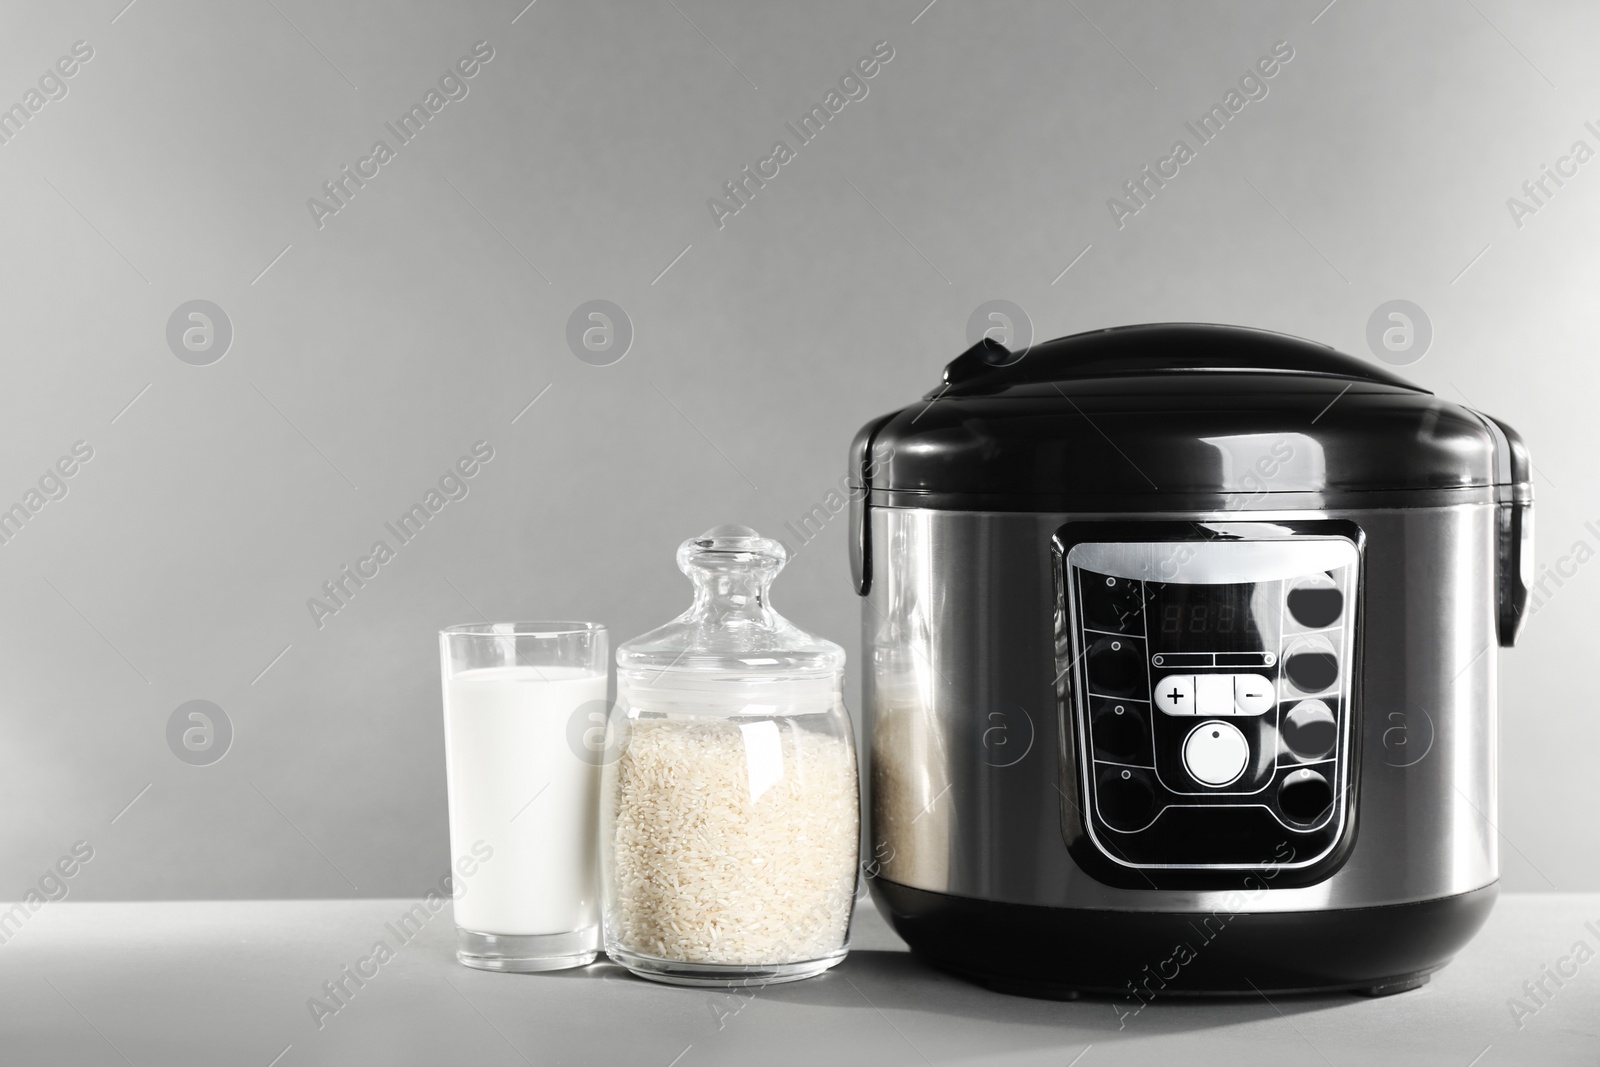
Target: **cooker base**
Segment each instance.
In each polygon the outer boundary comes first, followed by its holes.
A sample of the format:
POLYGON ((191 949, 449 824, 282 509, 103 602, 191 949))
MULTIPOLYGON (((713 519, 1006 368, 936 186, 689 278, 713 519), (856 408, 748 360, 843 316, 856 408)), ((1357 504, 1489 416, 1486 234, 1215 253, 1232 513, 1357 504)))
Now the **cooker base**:
POLYGON ((1497 896, 1497 883, 1452 897, 1389 906, 1280 913, 1137 912, 1009 904, 929 892, 878 878, 871 880, 873 897, 898 934, 927 962, 1001 992, 1053 999, 1073 999, 1083 994, 1124 998, 1134 1011, 1157 997, 1342 992, 1381 996, 1419 988, 1482 928, 1497 896))

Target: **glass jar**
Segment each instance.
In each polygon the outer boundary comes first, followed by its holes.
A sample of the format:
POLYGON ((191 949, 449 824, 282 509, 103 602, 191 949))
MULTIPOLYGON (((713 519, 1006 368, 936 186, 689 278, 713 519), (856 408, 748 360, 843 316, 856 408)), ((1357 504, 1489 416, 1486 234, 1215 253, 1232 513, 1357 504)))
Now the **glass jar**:
POLYGON ((727 986, 792 981, 820 973, 845 958, 856 887, 859 837, 859 798, 853 731, 842 699, 843 649, 800 630, 771 609, 767 588, 787 559, 784 547, 746 527, 724 525, 682 544, 676 562, 695 585, 694 604, 678 618, 617 648, 617 706, 613 714, 615 756, 605 768, 601 793, 601 864, 607 956, 640 976, 675 984, 727 986))

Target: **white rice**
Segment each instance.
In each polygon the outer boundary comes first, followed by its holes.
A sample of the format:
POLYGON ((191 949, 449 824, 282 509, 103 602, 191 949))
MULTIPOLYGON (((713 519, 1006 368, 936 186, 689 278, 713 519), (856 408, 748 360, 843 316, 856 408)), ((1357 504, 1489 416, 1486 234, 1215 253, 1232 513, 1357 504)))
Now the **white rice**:
POLYGON ((736 721, 685 718, 635 719, 622 754, 608 772, 612 890, 607 915, 608 938, 640 955, 685 962, 756 965, 819 959, 838 952, 844 944, 854 899, 859 828, 857 779, 852 750, 844 740, 798 727, 789 719, 766 725, 771 758, 781 751, 781 775, 774 759, 747 755, 747 736, 736 721))

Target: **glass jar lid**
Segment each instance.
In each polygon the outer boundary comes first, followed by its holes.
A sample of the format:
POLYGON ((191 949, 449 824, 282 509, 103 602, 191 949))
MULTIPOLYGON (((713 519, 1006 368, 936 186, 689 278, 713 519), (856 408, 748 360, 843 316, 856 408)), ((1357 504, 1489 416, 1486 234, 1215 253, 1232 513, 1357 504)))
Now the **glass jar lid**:
POLYGON ((784 546, 744 526, 723 524, 682 543, 677 552, 677 565, 694 583, 694 599, 688 610, 668 623, 620 645, 615 655, 619 671, 645 675, 649 688, 708 692, 738 681, 754 684, 789 683, 808 690, 818 682, 834 680, 842 673, 846 655, 839 645, 798 628, 770 607, 769 585, 788 560, 784 546))

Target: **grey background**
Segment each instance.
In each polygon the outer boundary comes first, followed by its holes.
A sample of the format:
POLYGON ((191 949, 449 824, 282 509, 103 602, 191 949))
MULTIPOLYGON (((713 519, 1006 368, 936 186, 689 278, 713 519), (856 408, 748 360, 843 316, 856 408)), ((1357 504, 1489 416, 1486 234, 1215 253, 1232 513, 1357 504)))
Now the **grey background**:
MULTIPOLYGON (((1432 349, 1406 373, 1445 396, 1477 403, 1525 432, 1538 466, 1538 538, 1546 562, 1597 535, 1593 361, 1600 161, 1592 161, 1519 230, 1505 203, 1599 119, 1593 5, 1473 3, 975 4, 958 0, 751 6, 707 1, 436 3, 102 1, 0 9, 0 103, 9 105, 80 38, 95 56, 0 152, 0 353, 0 505, 17 501, 80 439, 95 455, 0 552, 0 896, 18 897, 80 838, 96 851, 70 884, 75 899, 417 895, 448 862, 434 629, 480 618, 592 618, 626 639, 682 610, 690 590, 671 562, 679 540, 728 520, 779 533, 837 486, 852 431, 933 386, 980 302, 1005 298, 1027 310, 1039 338, 1134 321, 1205 320, 1263 325, 1366 355, 1366 319, 1385 300, 1414 300, 1432 320, 1432 349), (305 604, 480 439, 496 450, 471 487, 319 630, 305 604), (1296 55, 1197 159, 1119 231, 1105 204, 1281 39, 1296 55), (319 230, 305 204, 481 39, 495 51, 469 88, 319 230), (895 58, 720 232, 705 204, 736 176, 883 39, 895 58), (565 343, 568 314, 592 298, 623 306, 636 332, 627 357, 605 368, 579 361, 565 343), (209 367, 181 362, 166 345, 168 315, 192 299, 214 300, 233 322, 232 349, 209 367), (225 759, 195 767, 168 750, 167 719, 190 699, 220 705, 235 731, 225 759)), ((1580 565, 1502 658, 1501 825, 1507 888, 1600 889, 1600 854, 1586 820, 1600 793, 1580 756, 1600 746, 1589 671, 1596 569, 1580 565)), ((848 586, 842 516, 800 550, 775 589, 781 611, 854 651, 860 610, 848 586)))

